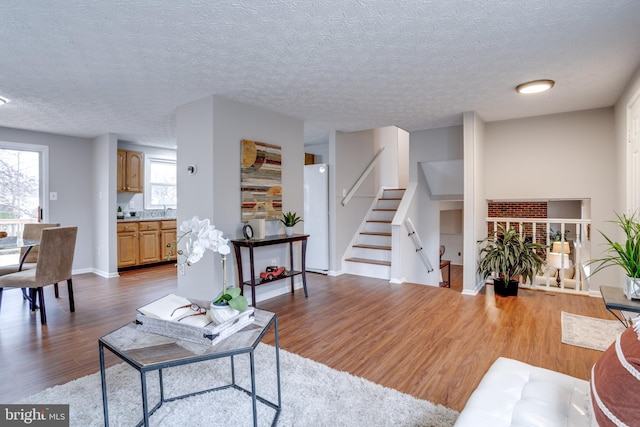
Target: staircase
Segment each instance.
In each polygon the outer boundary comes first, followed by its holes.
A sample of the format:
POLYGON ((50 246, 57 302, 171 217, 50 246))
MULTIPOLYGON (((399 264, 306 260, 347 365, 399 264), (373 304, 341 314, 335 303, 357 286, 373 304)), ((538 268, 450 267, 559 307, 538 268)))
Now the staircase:
POLYGON ((404 193, 405 189, 385 189, 381 197, 376 200, 364 221, 356 238, 349 251, 349 255, 345 260, 345 270, 349 273, 362 276, 389 279, 391 268, 391 224, 404 193))

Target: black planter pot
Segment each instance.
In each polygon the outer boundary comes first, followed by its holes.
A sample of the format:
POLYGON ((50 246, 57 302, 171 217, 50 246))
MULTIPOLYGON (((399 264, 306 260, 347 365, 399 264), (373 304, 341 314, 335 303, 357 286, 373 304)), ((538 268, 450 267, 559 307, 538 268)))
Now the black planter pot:
POLYGON ((519 284, 519 282, 514 280, 510 280, 507 284, 504 279, 494 279, 494 290, 495 294, 502 296, 517 296, 519 284))

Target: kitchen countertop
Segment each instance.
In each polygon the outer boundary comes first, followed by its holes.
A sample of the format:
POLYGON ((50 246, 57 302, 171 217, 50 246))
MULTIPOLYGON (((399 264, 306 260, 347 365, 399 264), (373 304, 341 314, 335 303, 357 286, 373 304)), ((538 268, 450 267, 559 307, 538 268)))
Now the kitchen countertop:
POLYGON ((118 223, 123 222, 135 222, 154 221, 175 220, 177 219, 174 217, 167 217, 163 216, 157 217, 139 217, 135 216, 137 217, 126 217, 122 219, 118 218, 117 221, 118 223))

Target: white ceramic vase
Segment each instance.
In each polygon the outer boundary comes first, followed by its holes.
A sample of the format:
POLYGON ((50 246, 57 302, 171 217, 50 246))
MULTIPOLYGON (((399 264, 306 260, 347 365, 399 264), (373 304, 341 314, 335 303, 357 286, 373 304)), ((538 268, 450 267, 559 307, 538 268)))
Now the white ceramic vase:
POLYGON ((240 312, 231 307, 227 303, 216 304, 212 302, 210 305, 210 315, 213 322, 217 324, 221 324, 225 322, 239 314, 240 312))
POLYGON ((635 299, 640 299, 640 278, 633 278, 626 276, 624 286, 624 292, 628 300, 635 299))
POLYGON ((293 227, 285 227, 285 233, 287 237, 289 237, 293 235, 293 227))

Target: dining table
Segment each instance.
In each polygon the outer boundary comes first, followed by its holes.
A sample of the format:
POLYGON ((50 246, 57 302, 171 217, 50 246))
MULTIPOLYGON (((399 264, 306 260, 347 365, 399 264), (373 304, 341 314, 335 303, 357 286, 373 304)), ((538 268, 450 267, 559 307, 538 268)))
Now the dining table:
MULTIPOLYGON (((16 236, 9 236, 4 238, 0 238, 0 252, 4 252, 19 249, 26 248, 26 249, 20 258, 18 266, 18 271, 22 271, 23 265, 26 258, 29 253, 34 247, 39 245, 39 240, 26 239, 16 236)), ((37 308, 31 296, 27 294, 26 289, 22 288, 23 298, 29 301, 32 310, 37 308)))
POLYGON ((20 258, 18 271, 21 271, 25 260, 28 254, 32 248, 39 245, 39 240, 23 239, 16 236, 9 236, 4 238, 0 238, 0 251, 8 251, 18 249, 26 248, 25 252, 20 258))

